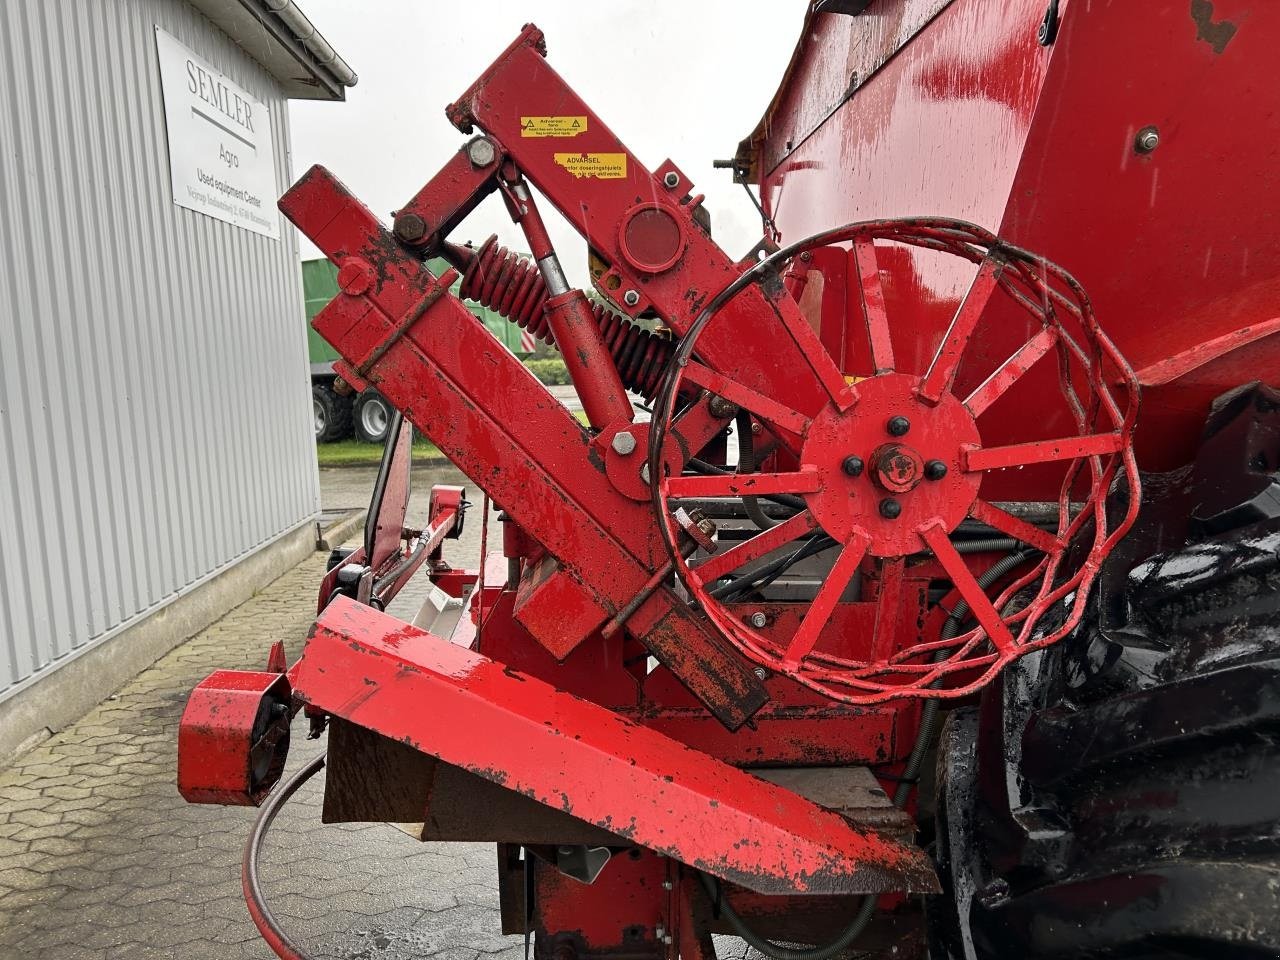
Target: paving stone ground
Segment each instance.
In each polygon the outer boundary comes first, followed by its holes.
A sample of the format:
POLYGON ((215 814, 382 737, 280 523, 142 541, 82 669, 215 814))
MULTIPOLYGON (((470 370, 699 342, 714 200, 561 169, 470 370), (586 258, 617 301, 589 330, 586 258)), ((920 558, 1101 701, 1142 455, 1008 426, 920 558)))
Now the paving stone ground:
MULTIPOLYGON (((150 668, 80 721, 0 770, 0 960, 110 960, 271 958, 246 913, 238 882, 241 853, 255 810, 185 804, 174 787, 177 724, 191 687, 217 667, 261 668, 270 642, 281 639, 295 658, 314 612, 314 594, 325 562, 316 554, 150 668)), ((265 850, 264 886, 279 916, 298 940, 319 957, 389 960, 432 956, 455 960, 523 955, 522 939, 499 935, 493 846, 485 844, 421 844, 387 825, 320 825, 321 777, 302 789, 280 814, 265 850)), ((324 506, 359 506, 368 501, 371 471, 325 471, 324 506)), ((289 769, 296 769, 321 750, 323 741, 307 743, 302 723, 295 726, 289 769)), ((459 482, 449 471, 433 471, 416 480, 415 506, 425 507, 425 491, 431 482, 459 482)), ((479 522, 475 522, 466 541, 451 549, 476 550, 479 522)), ((401 606, 416 606, 416 597, 405 597, 401 606)))
MULTIPOLYGON (((243 904, 239 874, 242 849, 255 814, 253 809, 187 805, 175 791, 176 728, 190 689, 217 667, 260 669, 272 641, 284 640, 291 660, 299 654, 326 559, 318 553, 263 588, 257 595, 162 659, 78 722, 0 770, 0 960, 266 960, 274 956, 257 935, 243 904)), ((301 789, 278 816, 264 851, 263 886, 281 922, 310 953, 329 960, 406 960, 414 958, 515 960, 523 954, 523 939, 499 934, 495 851, 491 844, 422 844, 384 824, 320 824, 321 777, 301 789)), ((324 508, 365 506, 372 487, 373 470, 322 470, 324 508)), ((410 516, 424 517, 430 483, 464 483, 456 471, 418 470, 410 516)), ((323 741, 307 742, 302 722, 295 725, 287 776, 323 749, 323 741)), ((479 509, 459 542, 449 542, 446 555, 468 560, 479 555, 479 509)), ((426 592, 411 585, 389 611, 410 619, 426 592)), ((742 942, 717 937, 722 956, 747 958, 742 942)), ((497 549, 501 532, 493 519, 489 542, 497 549)))

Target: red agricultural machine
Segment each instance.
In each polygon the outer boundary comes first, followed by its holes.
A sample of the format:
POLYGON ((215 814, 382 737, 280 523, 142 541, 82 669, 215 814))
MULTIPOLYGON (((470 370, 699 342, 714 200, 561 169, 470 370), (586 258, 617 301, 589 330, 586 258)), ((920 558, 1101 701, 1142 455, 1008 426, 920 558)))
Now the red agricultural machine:
POLYGON ((551 66, 541 31, 529 25, 446 113, 469 140, 385 226, 321 166, 307 171, 279 207, 339 267, 340 294, 314 320, 353 387, 376 386, 404 415, 388 444, 363 545, 324 578, 316 623, 296 664, 274 651, 267 671, 215 673, 193 693, 181 730, 179 786, 192 801, 265 804, 246 859, 246 892, 255 921, 280 957, 302 957, 256 888, 255 853, 269 819, 303 779, 326 767, 324 820, 410 823, 420 839, 495 841, 504 931, 529 935, 538 960, 712 958, 717 934, 740 936, 768 958, 1261 957, 1280 952, 1280 359, 1279 85, 1273 79, 1280 7, 1260 0, 821 0, 811 6, 788 74, 759 127, 725 166, 762 196, 763 239, 743 258, 718 247, 700 194, 673 161, 648 169, 551 66), (406 521, 409 422, 431 438, 502 513, 501 547, 473 570, 444 559, 470 505, 461 488, 435 488, 424 527, 406 521), (459 274, 462 292, 559 347, 586 412, 584 427, 448 291, 459 274), (418 570, 466 606, 447 636, 385 614, 386 604, 418 570), (467 214, 492 194, 520 227, 533 259, 454 239, 467 214), (592 298, 570 283, 542 221, 552 206, 589 242, 592 298), (296 711, 327 736, 327 753, 275 791, 296 711), (424 265, 438 255, 453 266, 438 277, 424 265))

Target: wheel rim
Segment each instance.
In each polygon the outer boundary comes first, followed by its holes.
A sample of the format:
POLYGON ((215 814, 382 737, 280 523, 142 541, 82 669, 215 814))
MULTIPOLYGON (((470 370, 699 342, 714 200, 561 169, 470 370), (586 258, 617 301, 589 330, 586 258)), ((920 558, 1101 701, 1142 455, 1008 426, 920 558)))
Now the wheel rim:
POLYGON ((1138 388, 1133 372, 1099 328, 1082 287, 1062 269, 966 223, 941 219, 860 223, 795 244, 748 270, 709 305, 679 344, 654 407, 650 463, 651 497, 674 569, 694 600, 729 642, 753 661, 844 703, 874 703, 900 696, 961 696, 982 687, 1010 660, 1059 640, 1075 627, 1100 564, 1137 516, 1139 481, 1131 443, 1138 388), (812 418, 692 361, 697 337, 720 308, 749 283, 807 248, 848 241, 859 280, 872 375, 850 384, 825 351, 807 358, 830 399, 812 418), (926 370, 916 375, 896 370, 876 253, 876 240, 946 251, 979 265, 975 278, 926 370), (656 461, 682 386, 701 386, 746 410, 798 453, 798 470, 723 476, 667 476, 656 461), (763 632, 717 599, 710 589, 745 567, 822 535, 833 539, 839 554, 798 625, 763 632), (1058 358, 1061 399, 1076 426, 1076 436, 989 447, 982 442, 981 415, 1043 357, 1058 358), (689 498, 782 495, 801 498, 805 506, 777 525, 692 565, 676 547, 689 498), (977 625, 952 639, 926 642, 900 618, 907 557, 929 551, 973 612, 977 625), (954 378, 987 305, 999 291, 1039 320, 1039 329, 964 398, 952 393, 954 378), (1043 531, 982 498, 979 487, 986 472, 1043 463, 1066 463, 1055 531, 1043 531), (1042 559, 991 600, 979 585, 949 536, 964 519, 976 520, 1042 552, 1042 559), (871 571, 877 589, 868 640, 854 657, 823 649, 825 636, 857 627, 831 626, 846 588, 861 569, 871 571), (1116 522, 1103 510, 1111 482, 1122 473, 1131 492, 1126 514, 1116 522), (1076 538, 1089 545, 1084 561, 1067 564, 1067 545, 1076 538), (1045 630, 1036 629, 1047 610, 1065 601, 1066 613, 1045 630), (1035 594, 1014 613, 1005 605, 1023 589, 1035 594), (1071 511, 1081 484, 1088 484, 1082 509, 1071 511), (1086 404, 1077 395, 1076 382, 1088 385, 1086 404))
POLYGON ((313 424, 316 438, 321 437, 325 431, 327 426, 327 418, 323 406, 318 399, 313 398, 313 424))
POLYGON ((362 428, 368 437, 379 439, 385 435, 389 422, 389 415, 387 409, 383 403, 376 399, 371 399, 362 404, 360 416, 362 428))

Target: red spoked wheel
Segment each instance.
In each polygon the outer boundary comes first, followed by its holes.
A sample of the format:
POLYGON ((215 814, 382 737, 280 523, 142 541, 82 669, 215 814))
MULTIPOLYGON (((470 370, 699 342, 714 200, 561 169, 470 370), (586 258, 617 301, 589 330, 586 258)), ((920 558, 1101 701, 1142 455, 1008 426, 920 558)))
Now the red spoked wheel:
POLYGON ((796 469, 771 472, 671 476, 650 456, 651 496, 674 569, 694 600, 730 642, 751 660, 843 703, 870 704, 904 696, 941 697, 971 694, 1014 658, 1056 642, 1078 624, 1100 564, 1136 518, 1141 488, 1131 439, 1139 401, 1136 376, 1098 325, 1084 289, 1061 268, 964 221, 913 219, 853 224, 784 248, 746 271, 705 309, 676 349, 654 408, 650 450, 660 451, 682 388, 703 387, 744 409, 798 453, 796 469), (698 337, 718 311, 743 288, 810 248, 848 242, 859 277, 873 376, 847 379, 814 337, 798 336, 830 400, 811 417, 693 360, 698 337), (926 370, 921 374, 896 371, 877 254, 877 240, 943 251, 978 264, 977 274, 926 370), (798 625, 786 638, 757 629, 717 598, 714 588, 748 566, 821 534, 834 540, 839 552, 798 625), (1075 430, 1068 436, 992 446, 983 442, 983 414, 1038 363, 1057 359, 1060 398, 1075 430), (895 623, 908 558, 932 555, 967 605, 974 623, 957 635, 903 645, 878 633, 895 623), (704 559, 687 561, 676 546, 691 499, 785 496, 795 511, 775 525, 704 559), (975 339, 978 321, 998 291, 1032 316, 1034 333, 964 397, 952 392, 957 373, 975 339), (1053 462, 1065 463, 1054 530, 1030 523, 979 495, 984 473, 1053 462), (995 596, 989 596, 950 536, 966 520, 977 521, 1028 547, 1029 564, 995 596), (821 641, 854 575, 862 569, 878 582, 875 635, 863 660, 835 655, 821 641), (1107 494, 1121 474, 1128 490, 1122 517, 1107 516, 1107 494))

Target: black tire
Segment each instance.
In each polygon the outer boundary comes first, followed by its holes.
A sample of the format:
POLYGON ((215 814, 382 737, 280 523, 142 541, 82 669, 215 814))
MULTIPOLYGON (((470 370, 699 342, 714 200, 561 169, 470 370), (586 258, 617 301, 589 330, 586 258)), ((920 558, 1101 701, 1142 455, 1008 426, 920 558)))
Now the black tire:
POLYGON ((353 407, 353 425, 356 438, 364 442, 380 444, 385 442, 393 414, 393 409, 386 399, 374 389, 367 389, 355 399, 353 407))
POLYGON ((1280 956, 1280 475, 1266 473, 1280 463, 1280 407, 1263 387, 1260 406, 1241 405, 1209 430, 1199 460, 1191 469, 1151 478, 1138 526, 1108 563, 1094 614, 1081 630, 1051 650, 1019 660, 984 694, 979 707, 952 711, 939 744, 937 840, 938 871, 949 894, 930 905, 931 957, 951 960, 1004 958, 1251 958, 1280 956), (1245 521, 1224 530, 1223 516, 1245 521), (1244 449, 1226 451, 1235 436, 1244 449))
POLYGON ((315 439, 317 443, 333 442, 344 439, 350 435, 352 427, 352 401, 350 397, 339 396, 329 384, 313 384, 312 390, 315 439))

